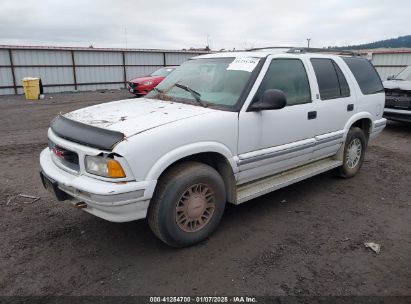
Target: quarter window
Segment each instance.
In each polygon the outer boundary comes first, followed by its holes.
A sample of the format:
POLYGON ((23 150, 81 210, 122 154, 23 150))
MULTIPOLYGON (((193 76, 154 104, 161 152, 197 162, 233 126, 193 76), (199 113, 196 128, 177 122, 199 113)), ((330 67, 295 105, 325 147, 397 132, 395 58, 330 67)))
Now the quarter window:
POLYGON ((313 58, 311 60, 317 80, 319 88, 321 99, 324 100, 350 96, 350 92, 348 84, 344 75, 341 70, 338 66, 333 60, 329 59, 325 59, 313 58))
POLYGON ((346 63, 350 69, 359 85, 362 92, 364 95, 378 93, 384 91, 384 89, 379 76, 375 69, 369 61, 363 58, 347 57, 342 58, 346 63))
POLYGON ((269 89, 277 89, 283 91, 287 98, 287 105, 289 106, 311 102, 311 93, 307 75, 303 63, 297 59, 273 59, 259 88, 253 101, 259 100, 264 92, 269 89))

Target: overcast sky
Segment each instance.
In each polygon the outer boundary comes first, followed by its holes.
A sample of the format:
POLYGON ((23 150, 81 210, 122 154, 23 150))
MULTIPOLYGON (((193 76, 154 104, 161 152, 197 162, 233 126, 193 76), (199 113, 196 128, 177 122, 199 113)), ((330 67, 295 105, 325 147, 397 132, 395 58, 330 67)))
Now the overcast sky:
POLYGON ((113 1, 105 0, 0 0, 0 44, 29 45, 83 46, 106 47, 125 47, 132 48, 154 48, 177 49, 193 47, 204 47, 207 43, 207 38, 212 49, 238 49, 267 46, 299 46, 306 45, 306 38, 311 38, 311 46, 316 47, 365 43, 411 34, 409 24, 411 9, 411 2, 407 0, 317 0, 313 1, 297 0, 274 1, 266 0, 254 1, 246 0, 146 0, 142 1, 122 0, 113 1))

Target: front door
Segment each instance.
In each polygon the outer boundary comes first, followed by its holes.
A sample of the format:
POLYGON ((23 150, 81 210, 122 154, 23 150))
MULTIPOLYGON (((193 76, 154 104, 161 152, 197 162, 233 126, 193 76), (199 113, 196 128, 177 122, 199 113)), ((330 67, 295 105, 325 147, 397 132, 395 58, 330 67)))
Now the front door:
POLYGON ((258 88, 250 104, 259 100, 264 92, 268 89, 278 89, 283 91, 287 98, 287 104, 285 108, 274 110, 268 110, 255 112, 247 110, 247 101, 239 115, 239 124, 238 163, 239 167, 238 184, 277 173, 308 162, 311 158, 315 143, 316 127, 316 112, 312 103, 310 82, 306 72, 307 62, 293 58, 268 58, 262 70, 265 74, 260 83, 256 82, 258 88))

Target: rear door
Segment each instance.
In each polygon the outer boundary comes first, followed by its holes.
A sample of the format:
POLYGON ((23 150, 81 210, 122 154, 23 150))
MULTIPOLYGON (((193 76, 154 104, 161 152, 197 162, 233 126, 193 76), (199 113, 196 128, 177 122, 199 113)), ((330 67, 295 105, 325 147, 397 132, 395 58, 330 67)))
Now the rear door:
POLYGON ((341 64, 342 60, 338 57, 332 58, 316 58, 314 57, 309 59, 313 68, 314 76, 317 78, 318 90, 315 95, 316 99, 315 103, 317 114, 317 120, 316 145, 313 155, 313 159, 317 159, 329 156, 335 154, 338 150, 343 142, 344 130, 345 125, 349 119, 357 110, 355 106, 355 92, 349 78, 344 75, 345 64, 341 64))

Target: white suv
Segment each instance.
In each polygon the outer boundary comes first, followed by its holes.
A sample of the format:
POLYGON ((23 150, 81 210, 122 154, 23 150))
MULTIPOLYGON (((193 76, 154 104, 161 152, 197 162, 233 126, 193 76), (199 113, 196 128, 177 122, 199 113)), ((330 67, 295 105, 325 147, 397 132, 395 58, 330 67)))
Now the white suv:
POLYGON ((387 121, 382 117, 384 106, 384 91, 379 77, 372 65, 364 58, 294 51, 283 52, 267 51, 231 52, 203 55, 185 62, 143 99, 130 99, 97 105, 57 116, 48 130, 49 147, 40 154, 41 176, 44 186, 53 191, 59 200, 68 200, 76 207, 109 221, 122 222, 146 218, 154 233, 167 244, 177 247, 187 246, 203 240, 214 231, 222 217, 226 202, 240 204, 264 194, 334 168, 344 177, 353 177, 362 165, 368 140, 382 131, 387 121))

